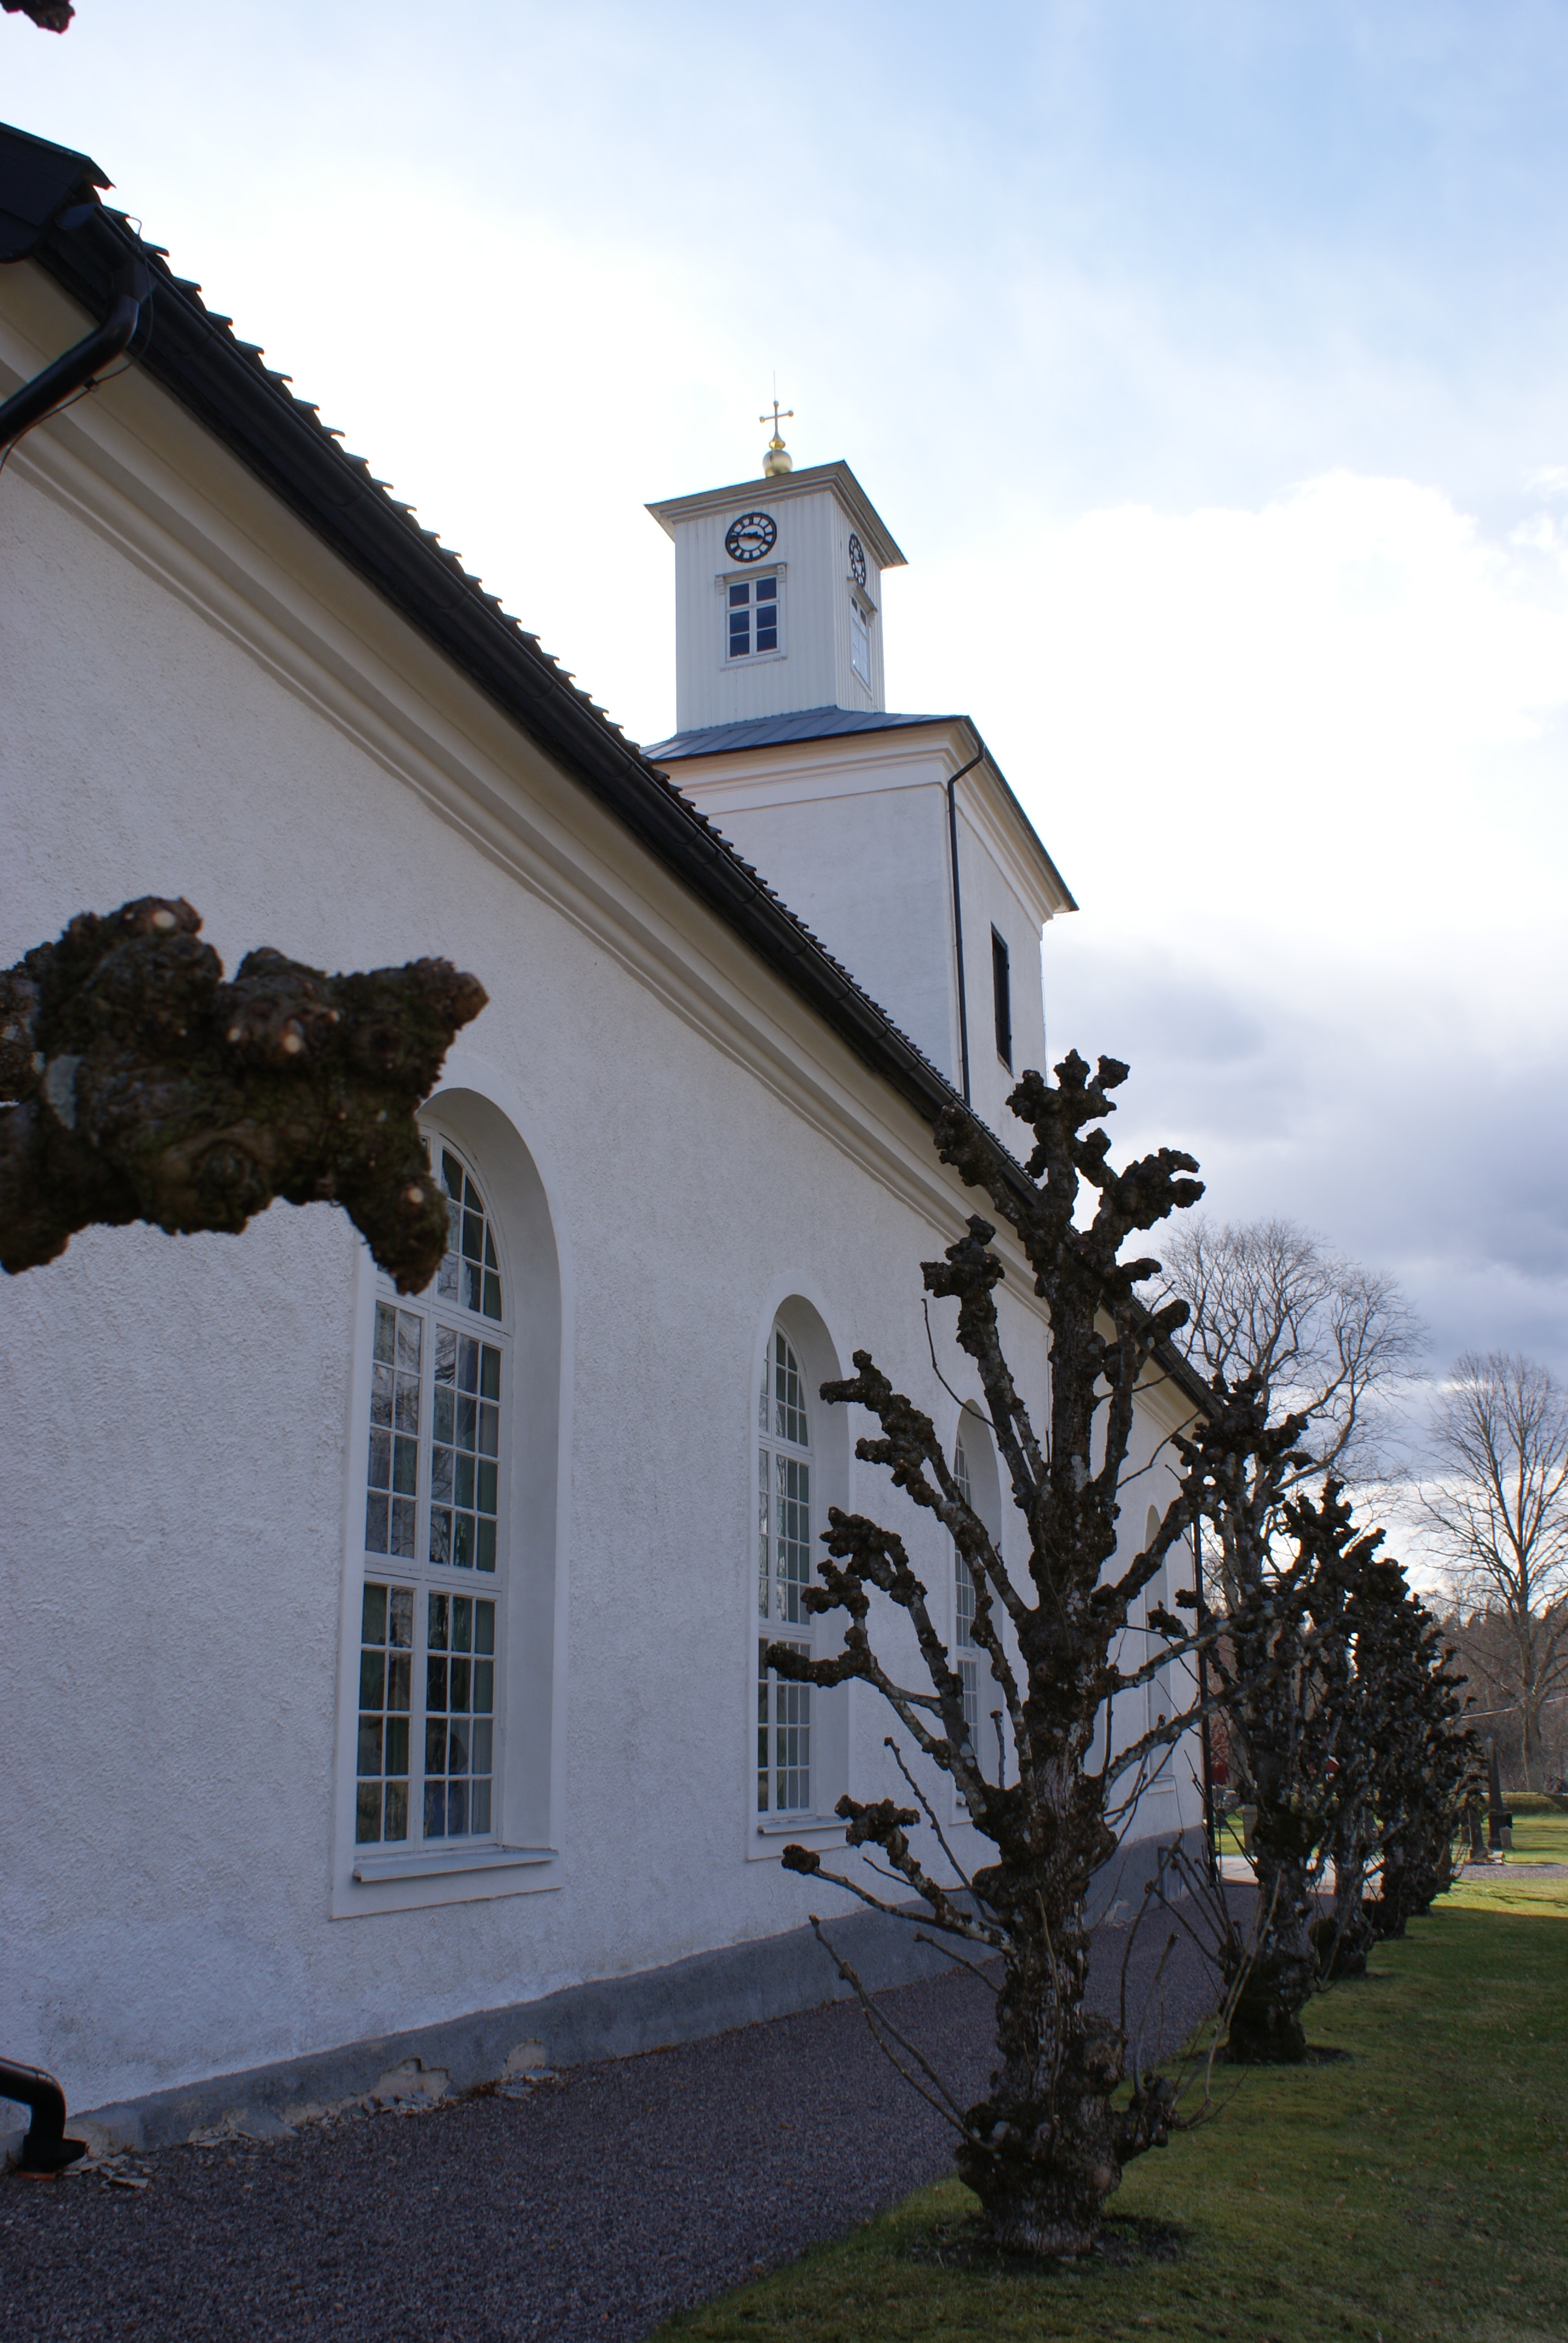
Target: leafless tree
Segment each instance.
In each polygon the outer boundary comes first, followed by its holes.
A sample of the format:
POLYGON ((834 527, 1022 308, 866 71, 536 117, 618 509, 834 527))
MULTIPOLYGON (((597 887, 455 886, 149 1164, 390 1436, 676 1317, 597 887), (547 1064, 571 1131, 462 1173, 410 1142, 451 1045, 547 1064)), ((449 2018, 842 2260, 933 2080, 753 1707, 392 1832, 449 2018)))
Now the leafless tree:
POLYGON ((1308 1709, 1333 1698, 1318 1651, 1323 1626, 1307 1616, 1314 1566, 1293 1518, 1311 1482, 1352 1483, 1377 1478, 1386 1394, 1417 1361, 1424 1332, 1392 1280, 1344 1259, 1289 1220, 1217 1225, 1198 1219, 1175 1232, 1156 1292, 1189 1306, 1181 1340, 1190 1356, 1221 1389, 1247 1393, 1268 1425, 1295 1427, 1293 1437, 1259 1441, 1249 1454, 1226 1460, 1221 1502, 1206 1513, 1202 1527, 1206 1593, 1219 1613, 1240 1614, 1272 1604, 1271 1635, 1291 1665, 1267 1677, 1245 1669, 1224 1702, 1231 1763, 1243 1798, 1257 1808, 1253 1835, 1264 1927, 1235 2030, 1237 2055, 1293 2058, 1305 2053, 1302 2013, 1313 1988, 1315 1961, 1305 1933, 1332 1821, 1310 1764, 1318 1736, 1307 1725, 1308 1709))
MULTIPOLYGON (((967 1111, 950 1109, 937 1126, 940 1151, 1013 1228, 1049 1312, 1049 1418, 1040 1432, 1002 1353, 994 1294, 1005 1272, 985 1219, 923 1270, 929 1292, 958 1302, 957 1340, 975 1363, 1027 1547, 1027 1567, 1013 1570, 964 1492, 929 1419, 859 1351, 853 1378, 823 1386, 824 1399, 864 1406, 879 1428, 855 1453, 890 1468, 896 1487, 939 1519, 969 1565, 976 1586, 971 1637, 990 1662, 1012 1754, 1006 1785, 988 1776, 965 1724, 962 1680, 900 1538, 870 1519, 832 1509, 810 1610, 848 1614, 841 1653, 821 1660, 771 1644, 767 1663, 782 1676, 826 1686, 858 1678, 884 1696, 912 1745, 952 1780, 968 1817, 996 1859, 966 1875, 918 1790, 941 1855, 922 1858, 909 1837, 923 1818, 915 1806, 840 1799, 849 1845, 879 1850, 896 1896, 920 1897, 936 1937, 964 1946, 964 1963, 1000 1956, 996 2022, 999 2065, 987 2099, 965 2109, 905 2044, 905 2070, 956 2127, 958 2169, 980 2198, 989 2235, 1000 2246, 1037 2256, 1078 2255, 1092 2247, 1124 2165, 1176 2128, 1176 2085, 1152 2071, 1132 2071, 1130 2100, 1114 2097, 1129 2072, 1130 2028, 1084 2007, 1089 1954, 1084 1902, 1141 1780, 1192 1721, 1191 1706, 1121 1743, 1111 1728, 1111 1702, 1211 1644, 1220 1629, 1157 1607, 1149 1623, 1167 1641, 1158 1658, 1123 1674, 1116 1659, 1138 1600, 1168 1555, 1188 1553, 1193 1518, 1213 1500, 1221 1459, 1250 1455, 1261 1431, 1253 1402, 1216 1389, 1203 1420, 1174 1445, 1183 1466, 1178 1490, 1141 1553, 1117 1564, 1119 1503, 1140 1385, 1161 1375, 1161 1347, 1186 1313, 1176 1299, 1151 1313, 1136 1295, 1157 1264, 1121 1259, 1123 1242, 1201 1195, 1192 1158, 1166 1149, 1115 1172, 1101 1124, 1128 1069, 1101 1058, 1095 1074, 1075 1051, 1056 1068, 1057 1082, 1026 1073, 1009 1102, 1035 1137, 1026 1178, 967 1111), (872 1599, 879 1594, 912 1626, 925 1681, 907 1684, 878 1652, 872 1599), (1086 1227, 1074 1215, 1085 1182, 1098 1197, 1086 1227)), ((787 1867, 830 1879, 881 1911, 902 1907, 824 1864, 818 1851, 787 1847, 787 1867)))
POLYGON ((1464 1649, 1483 1664, 1485 1680, 1520 1714, 1526 1788, 1544 1787, 1543 1710, 1554 1695, 1568 1691, 1568 1397, 1546 1366, 1513 1353, 1467 1352, 1460 1358, 1434 1403, 1427 1436, 1435 1474, 1418 1492, 1419 1516, 1448 1570, 1461 1613, 1470 1614, 1464 1649))
POLYGON ((417 1291, 434 1275, 448 1241, 447 1202, 431 1171, 413 1115, 433 1086, 454 1033, 486 1005, 480 983, 440 960, 357 974, 327 976, 266 949, 249 953, 229 982, 188 901, 144 897, 105 917, 85 914, 0 976, 0 1267, 14 1274, 57 1258, 76 1231, 146 1221, 169 1232, 237 1232, 275 1200, 340 1204, 402 1291, 417 1291))
POLYGON ((1257 1489, 1254 1500, 1268 1514, 1300 1482, 1330 1473, 1352 1488, 1379 1475, 1382 1466, 1390 1389, 1413 1370, 1423 1350, 1427 1330, 1406 1303, 1396 1281, 1337 1253, 1300 1224, 1281 1218, 1216 1225, 1200 1214, 1175 1232, 1167 1251, 1159 1293, 1186 1301, 1190 1314, 1180 1340, 1195 1364, 1233 1385, 1243 1376, 1254 1377, 1271 1421, 1291 1412, 1308 1419, 1300 1463, 1257 1489))

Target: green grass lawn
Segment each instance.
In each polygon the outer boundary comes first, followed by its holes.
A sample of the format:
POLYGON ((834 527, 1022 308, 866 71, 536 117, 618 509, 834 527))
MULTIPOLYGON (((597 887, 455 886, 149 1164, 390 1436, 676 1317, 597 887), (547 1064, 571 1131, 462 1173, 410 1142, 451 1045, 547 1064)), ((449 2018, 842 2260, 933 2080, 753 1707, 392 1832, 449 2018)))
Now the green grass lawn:
MULTIPOLYGON (((1310 2013, 1309 2038, 1350 2054, 1334 2065, 1215 2076, 1222 2103, 1199 2129, 1132 2166, 1112 2207, 1115 2221, 1174 2234, 1177 2258, 1035 2270, 930 2259, 975 2202, 955 2179, 920 2192, 849 2237, 659 2329, 661 2336, 741 2343, 947 2343, 947 2338, 1230 2338, 1280 2343, 1344 2335, 1404 2343, 1563 2343, 1568 2316, 1568 1881, 1506 1883, 1502 1877, 1449 1896, 1402 1942, 1379 1949, 1368 1979, 1334 1988, 1310 2013)), ((1536 1861, 1567 1851, 1568 1817, 1529 1818, 1536 1861)), ((1514 1855, 1527 1856, 1523 1818, 1514 1855)))
MULTIPOLYGON (((1513 1845, 1505 1859, 1512 1864, 1568 1863, 1568 1813, 1519 1814, 1512 1827, 1513 1845)), ((1229 1855, 1242 1853, 1242 1835, 1240 1815, 1232 1815, 1222 1818, 1221 1852, 1229 1855)))

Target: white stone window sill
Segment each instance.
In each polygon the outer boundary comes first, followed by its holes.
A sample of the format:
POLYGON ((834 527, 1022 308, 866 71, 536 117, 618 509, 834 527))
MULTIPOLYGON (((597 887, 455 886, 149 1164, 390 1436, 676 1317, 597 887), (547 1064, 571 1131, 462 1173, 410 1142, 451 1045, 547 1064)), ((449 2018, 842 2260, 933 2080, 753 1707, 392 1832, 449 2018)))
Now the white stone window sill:
POLYGON ((361 1884, 506 1869, 541 1865, 557 1859, 554 1848, 514 1847, 479 1845, 466 1846, 455 1845, 437 1848, 416 1848, 379 1854, 366 1853, 356 1857, 352 1877, 361 1884))
POLYGON ((804 1815, 788 1818, 770 1818, 758 1821, 756 1827, 759 1835, 767 1837, 796 1835, 830 1831, 841 1835, 845 1826, 840 1818, 824 1818, 804 1815))

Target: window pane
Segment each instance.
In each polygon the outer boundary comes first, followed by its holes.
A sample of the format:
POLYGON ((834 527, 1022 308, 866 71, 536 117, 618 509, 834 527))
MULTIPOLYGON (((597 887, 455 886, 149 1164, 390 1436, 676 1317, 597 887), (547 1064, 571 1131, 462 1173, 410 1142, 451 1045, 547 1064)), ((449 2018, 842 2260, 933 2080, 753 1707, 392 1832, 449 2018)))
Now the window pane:
POLYGON ((492 1458, 498 1456, 500 1428, 500 1353, 498 1347, 440 1323, 436 1330, 436 1383, 432 1443, 429 1560, 435 1564, 493 1571, 496 1566, 499 1473, 492 1458))
POLYGON ((487 1598, 367 1581, 362 1597, 360 1699, 356 1744, 356 1828, 362 1839, 405 1838, 420 1824, 436 1839, 490 1829, 492 1814, 499 1496, 503 1452, 501 1400, 504 1284, 496 1231, 480 1189, 455 1148, 437 1145, 431 1152, 447 1202, 450 1243, 432 1292, 409 1309, 379 1297, 374 1304, 372 1379, 367 1455, 367 1551, 406 1561, 414 1573, 483 1573, 493 1594, 487 1598), (422 1605, 425 1649, 416 1654, 415 1604, 422 1605))
POLYGON ((775 1436, 802 1447, 809 1446, 809 1433, 802 1379, 796 1356, 782 1331, 776 1330, 774 1365, 775 1394, 775 1436))
POLYGON ((411 1614, 411 1591, 367 1582, 363 1595, 357 1764, 356 1840, 364 1845, 407 1836, 407 1735, 406 1720, 388 1721, 388 1710, 397 1708, 399 1671, 407 1668, 407 1656, 395 1652, 397 1629, 411 1614))
POLYGON ((731 584, 729 589, 729 600, 732 608, 747 605, 749 600, 750 591, 749 583, 731 584))
MULTIPOLYGON (((759 1659, 759 1809, 783 1812, 810 1809, 810 1686, 779 1679, 761 1666, 759 1659)), ((795 1643, 789 1648, 808 1654, 809 1645, 795 1643)), ((765 1654, 766 1645, 761 1644, 759 1654, 765 1654)))
POLYGON ((757 581, 756 597, 759 603, 777 599, 778 588, 778 580, 769 578, 757 581))
POLYGON ((485 1599, 429 1594, 429 1614, 425 1762, 425 1835, 429 1838, 458 1836, 490 1829, 493 1746, 493 1659, 468 1657, 471 1649, 493 1653, 495 1639, 495 1604, 485 1599))
POLYGON ((450 1148, 441 1153, 439 1177, 449 1199, 450 1248, 437 1276, 437 1299, 460 1302, 464 1307, 498 1321, 503 1314, 502 1281, 490 1219, 479 1188, 450 1148))

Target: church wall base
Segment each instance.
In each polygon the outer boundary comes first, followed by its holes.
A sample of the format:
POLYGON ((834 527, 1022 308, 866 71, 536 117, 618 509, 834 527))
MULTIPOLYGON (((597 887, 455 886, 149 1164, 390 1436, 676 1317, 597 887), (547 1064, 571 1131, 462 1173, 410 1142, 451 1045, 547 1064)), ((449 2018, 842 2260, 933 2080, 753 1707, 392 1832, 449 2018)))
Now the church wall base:
MULTIPOLYGON (((569 1987, 549 1996, 193 2083, 70 2117, 69 2127, 98 2150, 164 2147, 219 2129, 260 2138, 283 2137, 293 2126, 332 2113, 433 2104, 485 2084, 519 2080, 533 2072, 648 2052, 807 2009, 849 1995, 808 1926, 769 1937, 696 1955, 666 1966, 569 1987)), ((951 1971, 934 1947, 916 1942, 913 1925, 862 1911, 832 1921, 833 1944, 874 1991, 951 1971)), ((1124 1845, 1096 1878, 1088 1906, 1091 1925, 1125 1921, 1136 1908, 1167 1835, 1156 1834, 1124 1845)), ((1192 1859, 1201 1856, 1201 1830, 1191 1827, 1179 1835, 1192 1859)))

